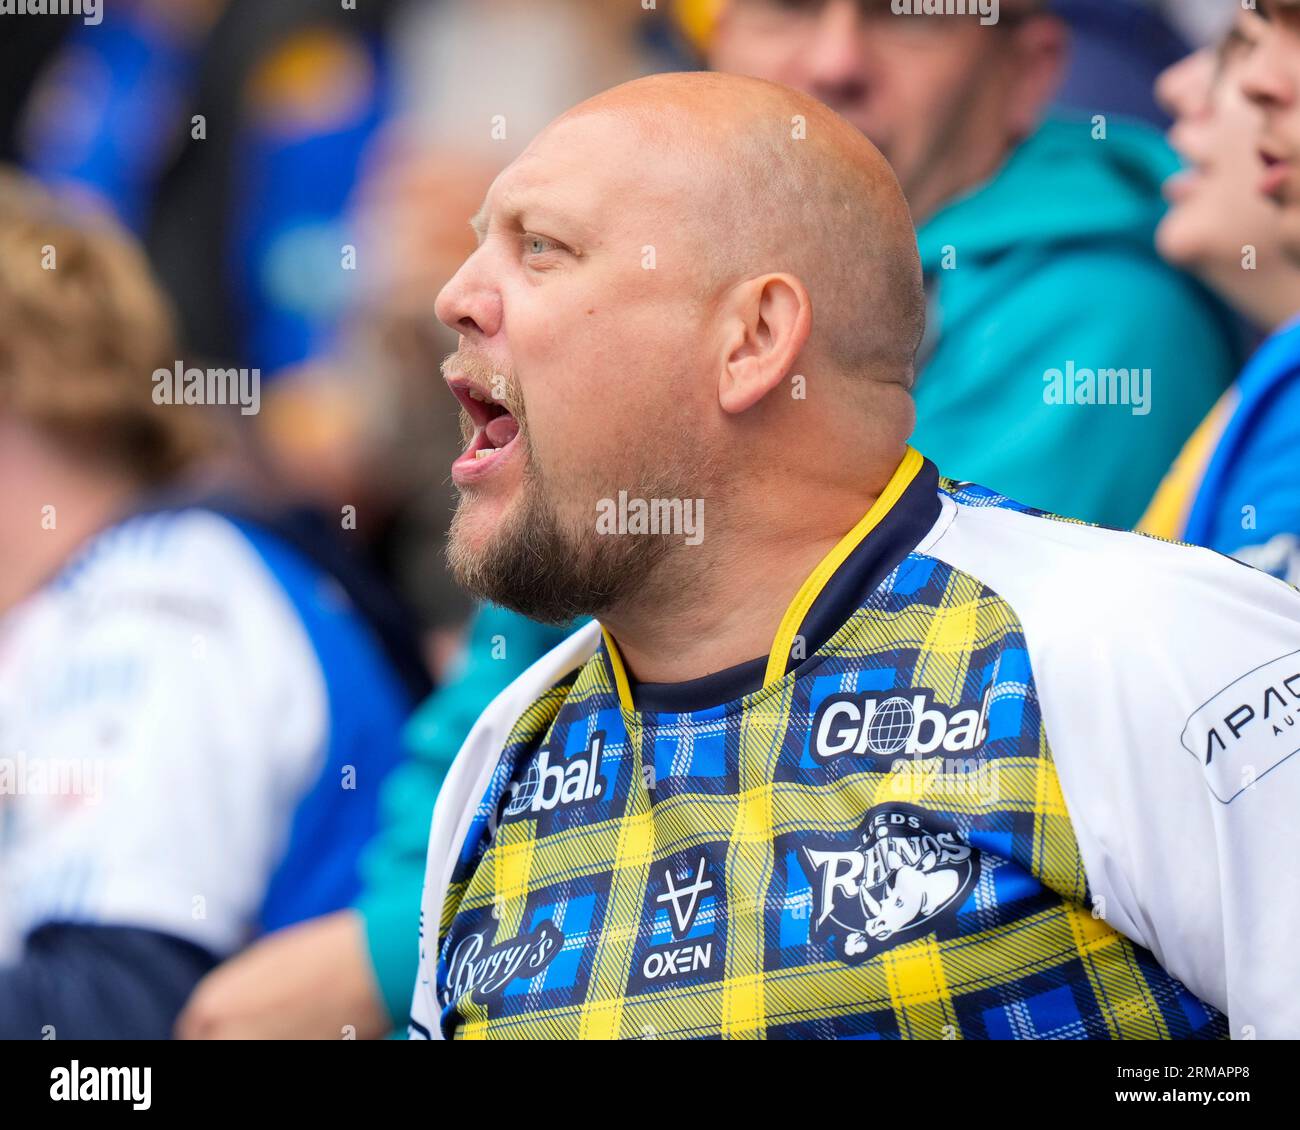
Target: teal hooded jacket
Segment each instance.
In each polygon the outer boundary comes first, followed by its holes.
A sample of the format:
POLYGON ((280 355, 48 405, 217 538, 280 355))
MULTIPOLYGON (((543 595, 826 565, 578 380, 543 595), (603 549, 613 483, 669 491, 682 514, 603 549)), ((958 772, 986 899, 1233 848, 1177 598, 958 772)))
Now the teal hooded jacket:
POLYGON ((1177 167, 1177 159, 1158 133, 1142 125, 1109 120, 1103 137, 1094 137, 1092 122, 1053 119, 1015 150, 994 178, 942 209, 919 228, 918 242, 930 300, 929 329, 917 363, 915 446, 949 477, 981 483, 1021 502, 1067 516, 1124 528, 1135 525, 1182 445, 1231 380, 1243 355, 1234 322, 1206 290, 1158 259, 1153 232, 1163 213, 1161 184, 1177 167))

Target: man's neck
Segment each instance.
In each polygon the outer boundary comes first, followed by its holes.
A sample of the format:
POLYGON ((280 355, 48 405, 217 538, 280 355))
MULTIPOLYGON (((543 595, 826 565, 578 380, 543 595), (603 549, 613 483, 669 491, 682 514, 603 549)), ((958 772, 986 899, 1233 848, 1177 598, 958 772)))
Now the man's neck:
POLYGON ((1273 263, 1273 269, 1245 271, 1234 265, 1224 272, 1221 278, 1206 279, 1210 284, 1228 299, 1234 308, 1242 312, 1251 323, 1270 334, 1295 317, 1300 310, 1300 272, 1288 263, 1273 263))
POLYGON ((613 638, 631 677, 639 683, 678 683, 700 678, 768 654, 784 614, 808 576, 863 517, 879 497, 895 468, 834 487, 818 480, 798 496, 750 490, 745 499, 717 509, 729 511, 697 547, 679 546, 663 560, 652 583, 636 602, 598 617, 613 638), (752 513, 744 512, 745 501, 761 507, 752 513), (770 498, 780 498, 777 507, 761 505, 770 498))

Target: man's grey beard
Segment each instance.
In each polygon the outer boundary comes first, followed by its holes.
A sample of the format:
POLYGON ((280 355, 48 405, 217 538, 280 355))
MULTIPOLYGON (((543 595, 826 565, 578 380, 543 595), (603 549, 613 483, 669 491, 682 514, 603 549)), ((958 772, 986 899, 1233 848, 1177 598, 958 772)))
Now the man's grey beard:
POLYGON ((472 499, 461 498, 448 538, 447 561, 457 581, 475 596, 512 609, 538 622, 561 625, 583 615, 597 615, 645 591, 651 574, 670 547, 668 538, 660 536, 599 534, 596 528, 597 512, 593 496, 590 522, 576 529, 565 529, 534 465, 527 466, 518 516, 509 527, 494 532, 483 549, 475 554, 464 547, 460 530, 472 499))

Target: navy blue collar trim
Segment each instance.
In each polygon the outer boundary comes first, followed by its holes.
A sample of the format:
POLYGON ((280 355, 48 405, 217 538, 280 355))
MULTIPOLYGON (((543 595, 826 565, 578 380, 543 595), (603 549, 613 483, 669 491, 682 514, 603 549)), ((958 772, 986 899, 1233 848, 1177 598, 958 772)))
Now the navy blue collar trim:
POLYGON ((701 710, 738 699, 761 686, 766 666, 766 657, 759 657, 705 676, 680 683, 631 683, 633 701, 638 711, 654 713, 679 713, 701 710))

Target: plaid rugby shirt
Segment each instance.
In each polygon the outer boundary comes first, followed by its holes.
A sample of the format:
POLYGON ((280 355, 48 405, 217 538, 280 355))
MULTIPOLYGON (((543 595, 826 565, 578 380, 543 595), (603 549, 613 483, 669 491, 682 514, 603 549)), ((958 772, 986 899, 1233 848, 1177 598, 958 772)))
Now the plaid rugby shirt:
POLYGON ((811 576, 785 615, 770 656, 682 686, 631 685, 614 641, 591 624, 499 698, 469 738, 434 816, 411 1035, 441 1037, 1224 1038, 1240 1012, 1241 1028, 1294 1031, 1298 1011, 1238 971, 1275 958, 1245 909, 1219 891, 1218 874, 1252 867, 1259 847, 1240 826, 1271 817, 1298 780, 1289 745, 1259 729, 1202 765, 1227 734, 1214 695, 1250 698, 1249 678, 1299 683, 1300 597, 1288 587, 1205 551, 1050 518, 974 486, 952 484, 912 450, 879 501, 811 576), (1203 632, 1231 619, 1233 640, 1194 657, 1169 628, 1194 616, 1203 632), (1231 796, 1243 757, 1259 772, 1254 788, 1231 796))

